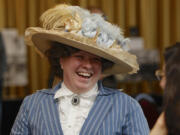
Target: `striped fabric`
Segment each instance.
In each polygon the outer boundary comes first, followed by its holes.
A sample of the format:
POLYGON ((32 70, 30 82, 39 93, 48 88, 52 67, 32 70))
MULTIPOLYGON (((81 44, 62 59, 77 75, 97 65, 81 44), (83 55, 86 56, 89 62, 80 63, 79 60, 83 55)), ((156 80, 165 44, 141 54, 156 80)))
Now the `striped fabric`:
MULTIPOLYGON (((90 111, 88 116, 84 123, 79 135, 149 135, 149 130, 148 125, 143 113, 138 103, 133 99, 129 96, 117 90, 106 88, 105 89, 99 81, 98 86, 100 91, 92 108, 90 111)), ((54 89, 50 90, 43 90, 39 91, 32 95, 25 98, 16 119, 11 131, 11 135, 63 135, 63 134, 59 118, 58 108, 57 106, 58 101, 53 98, 55 93, 61 86, 59 83, 54 89)))

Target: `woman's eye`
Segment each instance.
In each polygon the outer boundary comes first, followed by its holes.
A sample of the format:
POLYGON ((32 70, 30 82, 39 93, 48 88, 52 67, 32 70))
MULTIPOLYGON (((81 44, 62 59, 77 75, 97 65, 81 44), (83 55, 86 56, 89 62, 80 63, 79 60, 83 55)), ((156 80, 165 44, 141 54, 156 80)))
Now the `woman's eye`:
POLYGON ((94 58, 93 61, 96 62, 101 62, 101 59, 97 58, 94 58))

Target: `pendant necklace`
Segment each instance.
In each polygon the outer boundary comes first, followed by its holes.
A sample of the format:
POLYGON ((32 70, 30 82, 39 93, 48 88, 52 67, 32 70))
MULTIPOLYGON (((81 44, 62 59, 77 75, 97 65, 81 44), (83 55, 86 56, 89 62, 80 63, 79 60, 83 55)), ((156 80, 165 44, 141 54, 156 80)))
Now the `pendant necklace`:
POLYGON ((76 106, 77 105, 80 103, 80 99, 79 95, 73 95, 73 96, 71 101, 72 105, 76 106))

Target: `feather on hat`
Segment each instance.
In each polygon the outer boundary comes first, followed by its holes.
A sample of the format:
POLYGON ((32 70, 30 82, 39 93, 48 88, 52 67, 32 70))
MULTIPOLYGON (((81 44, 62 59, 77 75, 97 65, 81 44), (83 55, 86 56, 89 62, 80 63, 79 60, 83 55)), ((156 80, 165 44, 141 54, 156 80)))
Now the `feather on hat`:
POLYGON ((25 36, 25 40, 28 45, 33 45, 40 54, 44 55, 45 51, 51 47, 52 40, 60 43, 80 49, 91 53, 104 58, 114 63, 113 67, 108 69, 103 72, 105 74, 117 74, 136 73, 139 68, 137 63, 136 56, 131 54, 127 51, 127 47, 128 39, 124 37, 122 32, 120 28, 106 21, 98 14, 91 14, 88 10, 81 8, 78 6, 72 6, 64 4, 60 4, 48 10, 42 14, 41 18, 42 27, 31 27, 26 29, 25 36))

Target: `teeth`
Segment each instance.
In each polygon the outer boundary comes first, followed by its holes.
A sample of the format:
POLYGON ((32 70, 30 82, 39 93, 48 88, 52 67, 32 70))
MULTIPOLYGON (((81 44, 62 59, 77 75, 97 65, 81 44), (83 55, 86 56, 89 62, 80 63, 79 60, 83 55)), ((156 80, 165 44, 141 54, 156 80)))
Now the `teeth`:
POLYGON ((92 75, 90 73, 86 73, 81 72, 79 73, 78 74, 85 77, 90 77, 92 75))

